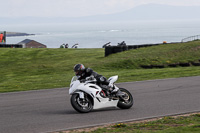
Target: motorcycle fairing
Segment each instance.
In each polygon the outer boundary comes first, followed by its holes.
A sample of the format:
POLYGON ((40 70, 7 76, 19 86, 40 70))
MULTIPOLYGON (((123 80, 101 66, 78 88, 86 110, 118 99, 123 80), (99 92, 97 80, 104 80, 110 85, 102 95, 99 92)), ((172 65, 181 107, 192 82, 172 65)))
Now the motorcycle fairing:
POLYGON ((118 79, 118 75, 114 76, 113 76, 108 79, 109 82, 113 83, 117 81, 118 79))
POLYGON ((93 99, 94 105, 93 104, 93 109, 97 109, 109 107, 117 107, 118 100, 111 100, 108 98, 103 98, 100 94, 101 90, 102 90, 98 85, 94 84, 87 83, 87 84, 82 83, 82 84, 79 83, 81 82, 77 82, 77 81, 79 80, 75 81, 74 82, 76 82, 80 85, 76 86, 76 83, 74 84, 73 84, 72 88, 75 87, 77 91, 78 90, 80 91, 70 92, 70 94, 74 93, 78 93, 80 98, 84 98, 83 96, 85 95, 81 94, 84 92, 90 95, 93 99))

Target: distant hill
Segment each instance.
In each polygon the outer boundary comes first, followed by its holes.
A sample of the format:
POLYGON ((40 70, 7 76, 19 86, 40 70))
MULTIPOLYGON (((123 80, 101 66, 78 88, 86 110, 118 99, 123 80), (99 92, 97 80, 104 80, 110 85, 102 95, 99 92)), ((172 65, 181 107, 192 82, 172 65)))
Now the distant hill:
POLYGON ((164 19, 200 19, 200 15, 198 15, 200 12, 200 6, 172 6, 166 5, 150 4, 146 4, 148 5, 144 5, 133 8, 124 12, 119 13, 106 16, 115 19, 133 20, 147 20, 164 19))
POLYGON ((6 32, 6 36, 8 37, 19 36, 25 36, 36 35, 34 34, 22 33, 18 32, 6 32))
POLYGON ((106 15, 100 15, 83 17, 71 18, 60 18, 62 17, 54 18, 34 17, 14 18, 0 18, 0 24, 19 23, 58 23, 77 22, 97 22, 116 21, 123 21, 142 20, 161 20, 186 19, 200 19, 200 14, 199 16, 200 10, 200 6, 172 6, 168 5, 152 4, 145 4, 147 5, 143 5, 135 7, 129 10, 123 12, 106 15))

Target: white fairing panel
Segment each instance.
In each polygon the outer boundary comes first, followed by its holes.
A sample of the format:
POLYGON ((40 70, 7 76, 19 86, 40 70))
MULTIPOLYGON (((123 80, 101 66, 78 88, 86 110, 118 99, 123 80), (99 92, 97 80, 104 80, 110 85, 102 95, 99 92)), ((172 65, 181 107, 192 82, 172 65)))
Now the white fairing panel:
POLYGON ((113 76, 108 79, 109 82, 113 83, 117 81, 118 79, 118 75, 114 76, 113 76))
POLYGON ((72 81, 70 85, 69 93, 70 95, 74 93, 77 89, 77 88, 80 84, 80 81, 78 80, 74 80, 76 81, 72 81))
POLYGON ((102 89, 98 86, 97 85, 88 83, 89 84, 80 84, 82 85, 78 86, 78 90, 81 90, 87 93, 93 97, 96 97, 97 94, 96 93, 101 91, 102 89))
POLYGON ((97 109, 111 107, 117 107, 118 101, 120 100, 113 100, 109 101, 109 98, 104 98, 100 100, 100 102, 96 99, 94 99, 94 105, 93 109, 97 109))

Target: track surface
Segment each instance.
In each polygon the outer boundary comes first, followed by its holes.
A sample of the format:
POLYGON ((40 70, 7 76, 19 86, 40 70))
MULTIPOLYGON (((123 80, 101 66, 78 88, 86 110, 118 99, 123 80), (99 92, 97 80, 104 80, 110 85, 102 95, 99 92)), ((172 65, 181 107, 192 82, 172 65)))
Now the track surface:
POLYGON ((50 132, 63 130, 75 128, 80 127, 85 127, 93 125, 99 125, 107 123, 117 122, 121 121, 134 120, 156 117, 160 116, 169 115, 179 114, 200 111, 200 77, 199 76, 193 77, 159 80, 138 82, 122 83, 118 84, 118 86, 126 88, 133 94, 135 102, 133 107, 127 110, 123 110, 114 108, 110 109, 96 110, 92 112, 85 114, 80 114, 75 111, 71 106, 69 101, 70 97, 66 88, 52 89, 46 90, 34 91, 11 93, 6 93, 0 94, 0 133, 29 133, 50 132))

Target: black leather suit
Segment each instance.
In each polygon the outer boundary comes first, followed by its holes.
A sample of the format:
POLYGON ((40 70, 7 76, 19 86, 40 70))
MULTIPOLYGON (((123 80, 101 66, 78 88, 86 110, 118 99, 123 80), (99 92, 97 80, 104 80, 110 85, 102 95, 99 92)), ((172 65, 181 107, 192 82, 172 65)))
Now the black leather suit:
POLYGON ((108 85, 109 83, 109 82, 104 76, 100 75, 94 71, 90 68, 85 68, 85 70, 81 73, 82 74, 78 76, 81 76, 77 79, 82 80, 86 79, 86 77, 91 77, 92 76, 97 80, 97 84, 99 85, 103 84, 101 85, 108 85))

